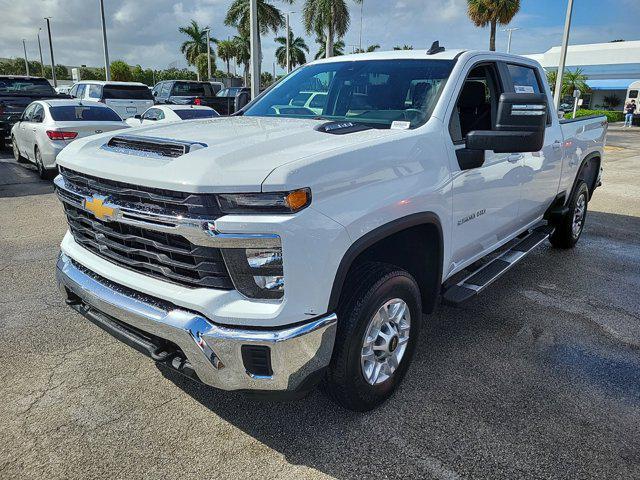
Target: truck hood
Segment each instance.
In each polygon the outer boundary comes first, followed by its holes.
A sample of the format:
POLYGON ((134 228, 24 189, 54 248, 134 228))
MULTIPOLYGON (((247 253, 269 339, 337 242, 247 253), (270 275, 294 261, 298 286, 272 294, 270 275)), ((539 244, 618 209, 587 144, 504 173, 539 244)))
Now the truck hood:
POLYGON ((206 146, 176 158, 142 156, 104 148, 115 133, 99 135, 73 142, 60 153, 57 159, 58 165, 94 176, 145 186, 191 192, 245 192, 260 191, 262 182, 274 169, 295 161, 312 156, 321 156, 334 149, 349 148, 356 144, 398 134, 398 130, 367 130, 340 135, 321 132, 314 128, 327 121, 321 120, 237 116, 179 122, 147 127, 127 129, 124 134, 131 136, 202 143, 206 146))

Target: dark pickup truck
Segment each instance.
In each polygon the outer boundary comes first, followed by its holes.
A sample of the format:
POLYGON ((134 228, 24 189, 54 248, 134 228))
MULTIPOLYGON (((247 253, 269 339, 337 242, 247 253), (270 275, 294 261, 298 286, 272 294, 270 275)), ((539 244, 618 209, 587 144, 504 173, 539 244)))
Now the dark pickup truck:
POLYGON ((9 143, 11 134, 11 128, 20 118, 24 110, 32 101, 56 98, 70 98, 68 95, 58 94, 52 87, 46 79, 40 77, 20 76, 8 76, 0 75, 0 147, 9 143))
POLYGON ((211 107, 221 115, 229 115, 237 111, 249 102, 250 98, 250 89, 243 87, 235 87, 223 89, 216 96, 210 83, 206 82, 175 80, 158 82, 153 89, 153 94, 156 104, 168 104, 199 105, 211 107))

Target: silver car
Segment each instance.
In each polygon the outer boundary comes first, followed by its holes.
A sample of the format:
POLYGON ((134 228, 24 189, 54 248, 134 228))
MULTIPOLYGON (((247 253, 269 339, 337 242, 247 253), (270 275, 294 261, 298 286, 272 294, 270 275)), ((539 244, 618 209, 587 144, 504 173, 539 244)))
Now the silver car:
POLYGON ((128 126, 112 108, 102 104, 92 102, 88 103, 73 99, 71 100, 47 100, 35 101, 28 105, 20 119, 13 127, 11 131, 11 137, 14 156, 17 161, 27 160, 33 162, 37 168, 41 178, 47 178, 55 171, 57 155, 64 147, 76 139, 88 136, 119 129, 128 128, 128 126))

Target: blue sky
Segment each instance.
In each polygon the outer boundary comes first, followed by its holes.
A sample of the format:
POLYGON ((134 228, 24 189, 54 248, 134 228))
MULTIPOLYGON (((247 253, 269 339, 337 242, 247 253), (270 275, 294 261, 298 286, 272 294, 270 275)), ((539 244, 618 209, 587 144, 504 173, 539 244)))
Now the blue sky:
MULTIPOLYGON (((105 0, 111 57, 147 67, 163 68, 174 62, 179 66, 185 66, 185 62, 178 49, 182 39, 176 28, 193 18, 212 27, 215 38, 225 38, 234 34, 234 30, 223 25, 223 19, 231 0, 105 0)), ((0 0, 0 10, 3 14, 0 32, 0 57, 22 56, 22 38, 26 38, 29 58, 37 58, 36 32, 39 26, 45 26, 42 17, 52 15, 56 61, 71 65, 100 65, 103 61, 97 0, 0 0)), ((466 17, 466 0, 364 0, 363 17, 363 45, 378 44, 385 50, 399 44, 409 44, 425 49, 434 39, 449 48, 488 49, 488 29, 477 29, 466 17)), ((640 0, 575 0, 571 43, 607 42, 615 39, 640 40, 640 0)), ((567 0, 521 0, 521 12, 515 17, 510 26, 522 28, 513 35, 512 52, 517 53, 540 53, 560 43, 567 0)), ((351 6, 352 26, 344 40, 347 45, 358 45, 361 8, 348 0, 351 6)), ((276 35, 271 33, 263 38, 264 54, 263 70, 271 71, 275 46, 273 39, 276 35)), ((305 37, 313 56, 317 50, 313 37, 304 35, 300 13, 293 13, 291 22, 294 33, 305 37)), ((283 10, 302 11, 303 0, 298 0, 291 6, 271 0, 283 10)), ((506 49, 506 33, 498 30, 497 49, 506 49)), ((45 62, 49 59, 45 49, 45 62)))

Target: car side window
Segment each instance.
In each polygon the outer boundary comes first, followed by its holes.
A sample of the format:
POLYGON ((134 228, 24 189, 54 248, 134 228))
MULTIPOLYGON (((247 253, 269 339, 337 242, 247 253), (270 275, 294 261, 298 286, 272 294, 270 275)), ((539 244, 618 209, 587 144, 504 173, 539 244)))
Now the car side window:
POLYGON ((30 122, 31 121, 35 123, 42 123, 44 119, 44 109, 42 105, 38 104, 36 104, 31 114, 30 122))
POLYGON ((70 89, 69 94, 70 96, 75 98, 76 96, 77 98, 78 84, 76 84, 70 89))
POLYGON ((102 85, 92 84, 90 85, 89 86, 88 97, 94 99, 100 99, 102 96, 102 85))
POLYGON ((163 83, 158 83, 152 90, 153 97, 154 96, 158 96, 163 85, 163 83))
POLYGON ((498 101, 503 89, 500 83, 497 67, 492 63, 474 66, 468 74, 458 97, 456 105, 449 122, 449 129, 452 140, 455 144, 462 143, 469 132, 476 130, 493 130, 495 126, 495 120, 497 113, 498 101))
POLYGON ((148 120, 155 121, 160 119, 158 117, 161 112, 159 109, 155 108, 150 108, 145 112, 143 116, 143 120, 148 120))
POLYGON ((161 94, 159 95, 163 97, 167 97, 170 95, 171 89, 173 84, 171 82, 167 82, 162 85, 161 94))
POLYGON ((30 104, 25 110, 22 115, 21 120, 27 122, 31 121, 31 117, 35 109, 36 104, 30 104))
POLYGON ((534 68, 520 65, 508 64, 507 67, 514 89, 515 93, 541 93, 541 87, 534 68))
POLYGON ((163 111, 159 109, 157 109, 157 120, 163 120, 165 117, 165 115, 163 111))
POLYGON ((82 99, 83 97, 84 99, 84 94, 86 90, 87 86, 86 84, 78 84, 77 87, 77 91, 76 98, 82 99))

